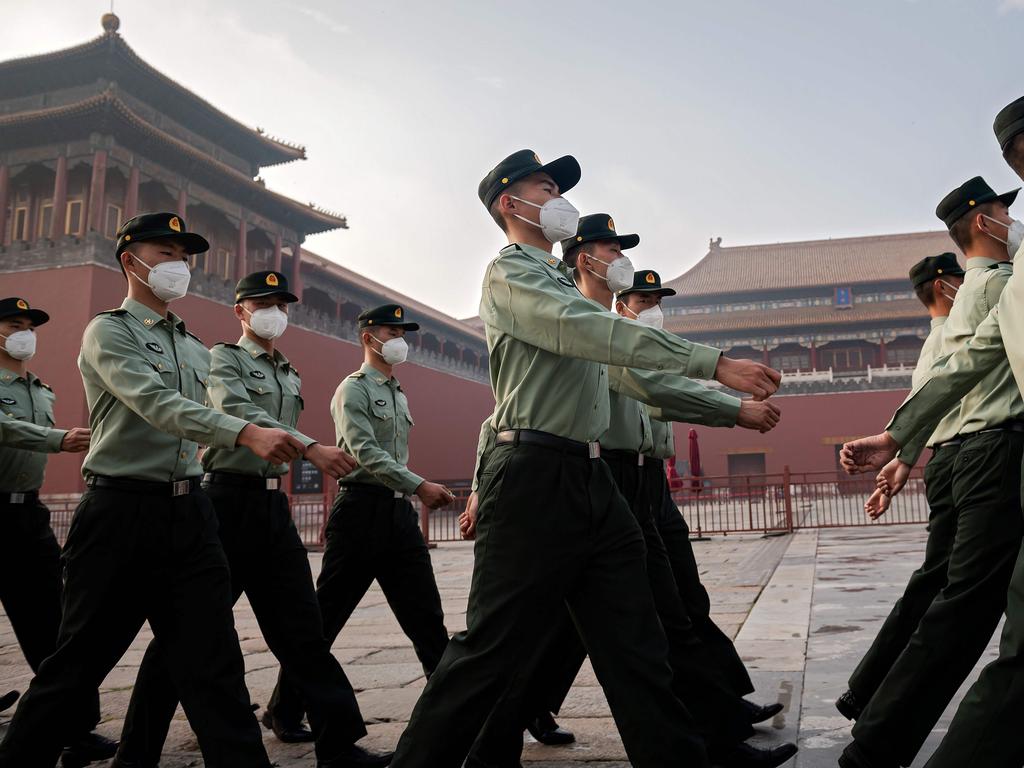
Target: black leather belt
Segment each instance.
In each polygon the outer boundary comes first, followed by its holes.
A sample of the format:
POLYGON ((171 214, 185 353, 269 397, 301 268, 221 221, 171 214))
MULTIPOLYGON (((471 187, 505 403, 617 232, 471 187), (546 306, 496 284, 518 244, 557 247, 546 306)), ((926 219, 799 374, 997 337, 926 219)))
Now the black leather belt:
POLYGON ((645 463, 645 455, 639 452, 622 449, 604 449, 601 454, 605 461, 609 459, 623 463, 629 466, 643 467, 645 463))
POLYGON ((558 450, 571 455, 593 459, 600 458, 602 453, 600 444, 596 442, 581 442, 537 430, 518 429, 514 430, 504 430, 496 434, 496 444, 511 444, 515 445, 524 444, 538 445, 558 450))
POLYGON ((29 491, 25 492, 0 492, 0 503, 15 504, 24 504, 35 503, 38 499, 38 491, 29 491))
POLYGON ((936 444, 932 446, 933 451, 943 448, 959 446, 964 442, 964 437, 957 436, 950 439, 936 444))
POLYGON ((386 487, 370 483, 348 482, 339 482, 338 487, 340 491, 352 493, 367 493, 377 495, 388 496, 396 499, 405 497, 405 494, 399 491, 394 491, 386 487))
POLYGON ((1024 433, 1024 421, 1018 420, 1010 420, 994 427, 982 430, 979 430, 978 434, 995 432, 999 431, 1006 432, 1011 432, 1024 433))
POLYGON ((200 487, 200 477, 194 477, 172 482, 164 482, 150 481, 95 475, 90 475, 85 482, 88 488, 107 488, 115 490, 125 491, 147 495, 173 497, 188 495, 200 487))
POLYGON ((202 479, 203 484, 218 485, 224 485, 243 488, 250 490, 279 490, 281 486, 281 478, 277 477, 272 478, 224 472, 210 472, 205 474, 202 479))

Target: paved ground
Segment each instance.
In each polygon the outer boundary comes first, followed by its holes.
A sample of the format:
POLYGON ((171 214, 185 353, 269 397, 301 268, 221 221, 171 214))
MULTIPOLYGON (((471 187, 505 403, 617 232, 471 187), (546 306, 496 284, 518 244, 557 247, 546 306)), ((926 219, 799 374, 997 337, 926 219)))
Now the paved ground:
MULTIPOLYGON (((729 537, 694 544, 720 625, 734 636, 758 687, 756 701, 782 700, 787 709, 761 729, 756 741, 798 740, 803 750, 793 766, 804 768, 836 765, 836 756, 848 737, 848 724, 833 710, 832 702, 923 552, 924 535, 920 526, 893 526, 863 530, 841 529, 773 538, 729 537)), ((424 682, 409 642, 400 631, 381 593, 375 587, 366 597, 334 647, 357 691, 370 734, 363 743, 373 749, 393 748, 424 682)), ((600 690, 588 665, 581 673, 559 720, 578 734, 577 746, 552 749, 529 743, 524 760, 530 768, 564 768, 590 762, 605 768, 624 768, 628 765, 600 690)), ((433 551, 434 562, 450 632, 463 629, 473 551, 467 544, 447 544, 433 551)), ((267 702, 278 669, 243 598, 236 610, 236 623, 246 660, 247 679, 254 703, 267 702)), ((103 733, 116 738, 140 658, 150 636, 146 628, 102 686, 103 733)), ((30 677, 5 616, 0 613, 0 691, 26 688, 30 677)), ((179 709, 161 766, 172 768, 203 765, 193 735, 179 709)), ((311 750, 301 745, 281 745, 268 735, 265 741, 272 758, 282 766, 313 766, 311 750)), ((940 737, 950 712, 922 755, 926 756, 940 737)), ((312 555, 313 570, 319 569, 319 555, 312 555)))

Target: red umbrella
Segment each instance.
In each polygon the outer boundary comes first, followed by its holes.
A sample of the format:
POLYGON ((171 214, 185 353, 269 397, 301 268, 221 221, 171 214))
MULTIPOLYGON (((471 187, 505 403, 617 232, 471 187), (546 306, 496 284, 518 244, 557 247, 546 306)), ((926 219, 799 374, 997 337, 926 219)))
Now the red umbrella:
POLYGON ((692 487, 695 492, 699 492, 701 485, 699 478, 702 474, 700 460, 700 454, 697 431, 691 428, 688 433, 689 451, 690 473, 693 478, 692 483, 692 487))

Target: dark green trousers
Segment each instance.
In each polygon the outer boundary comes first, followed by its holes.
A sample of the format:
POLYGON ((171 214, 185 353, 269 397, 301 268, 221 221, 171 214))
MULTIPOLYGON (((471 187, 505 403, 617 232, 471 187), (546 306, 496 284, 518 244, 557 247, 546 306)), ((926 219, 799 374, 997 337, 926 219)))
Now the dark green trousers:
POLYGON ((748 672, 732 641, 711 618, 711 604, 709 594, 701 581, 687 523, 672 498, 662 460, 648 460, 644 466, 651 497, 651 507, 657 528, 666 550, 678 590, 695 633, 700 641, 707 669, 715 674, 722 685, 732 690, 735 695, 741 697, 753 692, 754 687, 748 672))
POLYGON ((953 493, 957 525, 945 586, 926 611, 912 637, 852 730, 855 741, 844 752, 853 764, 881 768, 910 765, 942 713, 984 651, 1006 607, 1007 591, 1024 530, 1020 507, 1021 462, 1024 451, 1024 434, 1006 431, 978 433, 965 440, 956 459, 953 477, 953 493))
POLYGON ((498 445, 485 456, 481 473, 474 571, 467 613, 467 632, 455 634, 417 704, 391 764, 397 768, 459 768, 496 702, 527 673, 539 642, 569 608, 610 706, 629 759, 636 768, 701 767, 708 765, 702 740, 685 707, 673 693, 666 637, 658 618, 645 567, 645 548, 641 531, 604 462, 540 445, 498 445))
POLYGON ((928 534, 924 562, 911 576, 902 596, 898 599, 871 645, 849 679, 849 687, 861 707, 866 706, 906 646, 928 608, 946 584, 949 559, 956 531, 956 518, 953 500, 953 473, 959 450, 958 444, 937 449, 927 463, 924 474, 929 511, 928 534))
POLYGON ((1006 618, 1001 638, 999 658, 984 669, 961 703, 947 733, 924 768, 960 768, 967 766, 990 768, 1020 768, 1024 763, 1024 733, 1021 729, 1021 718, 1024 711, 1024 545, 1017 559, 1008 594, 1006 618))

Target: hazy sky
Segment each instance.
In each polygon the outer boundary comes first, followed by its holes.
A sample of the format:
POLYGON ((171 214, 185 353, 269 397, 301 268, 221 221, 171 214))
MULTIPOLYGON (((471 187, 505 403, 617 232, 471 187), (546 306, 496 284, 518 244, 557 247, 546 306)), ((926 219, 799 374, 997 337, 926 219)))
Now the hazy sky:
MULTIPOLYGON (((632 252, 637 268, 657 268, 667 280, 683 272, 706 252, 709 237, 721 236, 725 245, 924 230, 941 226, 932 211, 943 194, 977 172, 1001 190, 1017 183, 1000 157, 990 126, 997 109, 1024 93, 1020 61, 1024 0, 760 0, 589 2, 461 0, 344 2, 271 0, 115 0, 123 37, 147 61, 241 121, 307 147, 309 160, 264 171, 270 188, 348 215, 350 229, 309 238, 307 248, 458 317, 476 314, 482 271, 503 240, 475 195, 479 180, 499 159, 520 148, 533 148, 545 160, 572 152, 583 165, 583 181, 567 196, 584 212, 611 212, 620 230, 641 233, 641 246, 632 252)), ((86 0, 0 0, 0 59, 49 51, 86 41, 100 33, 99 18, 109 3, 86 0)))

